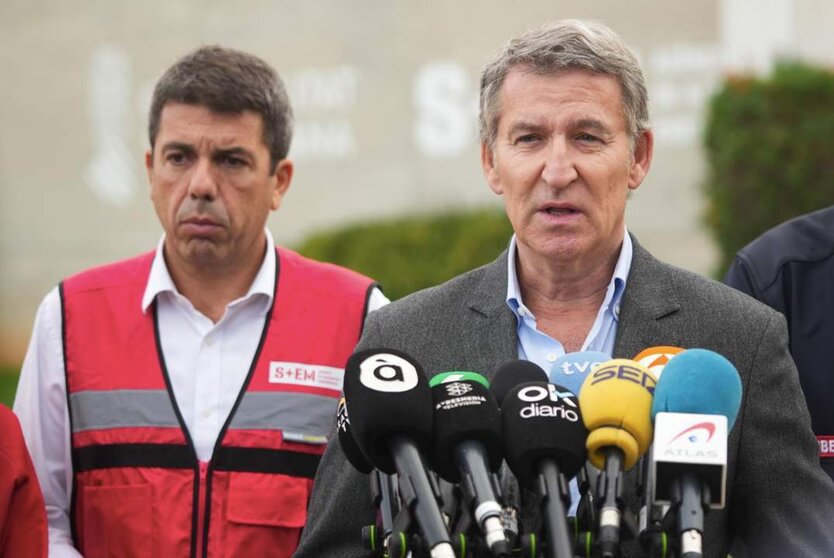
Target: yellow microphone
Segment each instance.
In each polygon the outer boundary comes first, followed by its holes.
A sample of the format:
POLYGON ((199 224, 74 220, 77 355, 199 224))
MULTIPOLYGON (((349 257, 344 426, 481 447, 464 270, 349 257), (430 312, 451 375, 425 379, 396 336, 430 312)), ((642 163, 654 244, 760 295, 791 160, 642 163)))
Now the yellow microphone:
POLYGON ((625 359, 614 359, 599 366, 584 381, 579 394, 580 409, 585 425, 589 432, 586 445, 590 462, 603 472, 598 478, 597 497, 600 504, 600 541, 602 557, 609 558, 619 555, 619 529, 623 505, 622 496, 622 472, 632 468, 640 457, 647 451, 653 436, 651 413, 656 377, 648 368, 636 362, 625 359))

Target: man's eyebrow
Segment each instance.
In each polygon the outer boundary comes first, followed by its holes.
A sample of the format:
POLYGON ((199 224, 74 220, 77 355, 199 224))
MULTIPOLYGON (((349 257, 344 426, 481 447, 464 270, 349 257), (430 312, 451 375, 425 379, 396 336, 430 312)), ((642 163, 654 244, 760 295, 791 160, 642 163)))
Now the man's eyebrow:
POLYGON ((574 127, 577 128, 591 130, 601 134, 609 135, 612 133, 609 127, 605 125, 602 121, 592 118, 585 118, 577 120, 574 124, 574 127))
POLYGON ((541 130, 543 126, 528 120, 519 120, 511 123, 507 130, 507 135, 512 135, 521 131, 536 131, 541 130))
POLYGON ((195 151, 194 147, 190 144, 185 143, 181 142, 172 141, 165 144, 160 149, 162 152, 174 150, 178 151, 182 151, 188 153, 194 153, 195 151))
POLYGON ((238 146, 227 148, 218 148, 213 150, 212 153, 213 156, 240 156, 249 158, 253 158, 253 155, 251 151, 245 148, 238 146))

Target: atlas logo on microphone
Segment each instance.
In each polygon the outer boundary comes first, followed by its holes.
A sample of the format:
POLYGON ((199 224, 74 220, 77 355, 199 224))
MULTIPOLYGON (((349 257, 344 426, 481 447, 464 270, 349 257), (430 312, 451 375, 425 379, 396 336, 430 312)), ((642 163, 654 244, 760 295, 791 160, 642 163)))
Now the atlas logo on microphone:
POLYGON ((363 385, 371 390, 388 393, 399 393, 408 391, 416 387, 419 381, 419 374, 414 365, 403 358, 389 353, 378 353, 360 362, 360 381, 363 385))
POLYGON ((530 404, 521 408, 519 416, 524 419, 539 417, 556 418, 576 422, 580 420, 577 410, 579 406, 575 395, 568 390, 562 391, 557 390, 557 386, 550 384, 539 384, 522 387, 516 395, 519 400, 530 404))

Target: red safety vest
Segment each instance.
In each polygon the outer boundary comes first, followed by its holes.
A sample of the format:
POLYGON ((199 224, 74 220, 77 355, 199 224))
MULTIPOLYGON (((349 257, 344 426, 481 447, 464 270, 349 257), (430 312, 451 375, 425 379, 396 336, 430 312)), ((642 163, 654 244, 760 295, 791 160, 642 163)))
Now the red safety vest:
POLYGON ((298 544, 315 472, 335 415, 340 390, 340 373, 359 336, 372 283, 368 278, 336 266, 314 262, 286 249, 278 249, 276 292, 249 374, 219 437, 210 462, 199 462, 173 396, 158 338, 155 303, 147 313, 139 312, 154 253, 87 271, 64 281, 60 287, 64 325, 64 353, 71 426, 74 485, 71 517, 75 544, 86 558, 134 557, 138 558, 262 556, 289 558, 298 544))

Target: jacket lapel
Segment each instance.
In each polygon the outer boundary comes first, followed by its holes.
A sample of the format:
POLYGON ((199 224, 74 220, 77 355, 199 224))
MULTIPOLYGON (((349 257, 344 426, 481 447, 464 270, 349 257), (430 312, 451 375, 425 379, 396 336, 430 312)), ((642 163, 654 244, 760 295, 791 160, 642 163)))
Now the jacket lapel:
POLYGON ((507 261, 508 253, 506 249, 496 260, 484 267, 480 282, 474 286, 466 303, 470 311, 467 317, 468 323, 462 325, 473 330, 474 335, 470 337, 477 342, 466 347, 471 353, 466 355, 467 361, 490 363, 483 369, 490 380, 499 366, 511 360, 518 358, 516 318, 506 303, 507 283, 507 261))
POLYGON ((614 358, 632 358, 645 349, 653 346, 664 345, 679 346, 683 335, 675 325, 680 320, 663 320, 681 309, 681 305, 669 275, 669 268, 650 255, 632 235, 634 253, 623 297, 615 342, 614 358))

